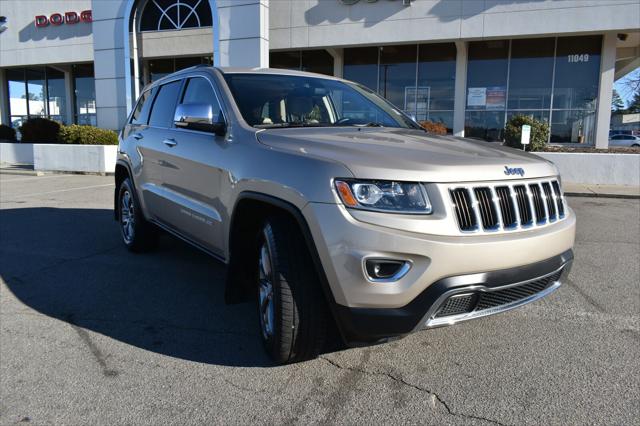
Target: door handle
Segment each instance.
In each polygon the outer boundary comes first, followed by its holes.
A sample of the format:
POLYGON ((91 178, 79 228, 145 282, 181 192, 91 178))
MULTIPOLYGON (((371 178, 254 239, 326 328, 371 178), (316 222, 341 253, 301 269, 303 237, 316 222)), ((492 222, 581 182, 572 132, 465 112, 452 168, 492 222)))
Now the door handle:
POLYGON ((164 139, 163 142, 166 145, 170 147, 173 147, 177 145, 177 143, 174 138, 170 138, 168 139, 164 139))
POLYGON ((136 133, 132 134, 132 137, 137 140, 140 140, 144 138, 144 136, 140 133, 136 133))

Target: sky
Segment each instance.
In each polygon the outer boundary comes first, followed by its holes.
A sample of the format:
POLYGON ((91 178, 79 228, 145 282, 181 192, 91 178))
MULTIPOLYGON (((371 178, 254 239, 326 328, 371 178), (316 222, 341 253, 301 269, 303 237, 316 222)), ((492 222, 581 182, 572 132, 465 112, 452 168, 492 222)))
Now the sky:
POLYGON ((631 79, 636 79, 636 80, 640 78, 640 68, 635 68, 637 69, 628 74, 624 77, 615 82, 614 86, 616 90, 619 94, 625 103, 625 108, 629 103, 633 95, 631 89, 625 84, 631 79))

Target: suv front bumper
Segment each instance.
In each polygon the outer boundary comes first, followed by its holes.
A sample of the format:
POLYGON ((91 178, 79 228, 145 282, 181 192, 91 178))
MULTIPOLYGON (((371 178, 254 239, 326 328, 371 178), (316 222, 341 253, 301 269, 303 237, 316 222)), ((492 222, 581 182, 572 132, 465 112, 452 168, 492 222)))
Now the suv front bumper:
MULTIPOLYGON (((388 309, 364 308, 353 308, 337 305, 335 311, 343 335, 349 343, 369 343, 387 340, 395 337, 399 337, 418 330, 454 324, 463 321, 507 311, 535 301, 555 291, 565 279, 570 271, 573 259, 572 249, 541 262, 510 269, 474 274, 447 277, 432 284, 410 303, 403 307, 388 309), (476 297, 476 305, 468 306, 468 312, 443 316, 439 315, 449 299, 459 295, 476 297), (494 295, 495 306, 486 308, 479 307, 481 298, 483 294, 494 295), (525 290, 526 287, 540 282, 540 291, 525 290), (504 295, 507 290, 512 294, 510 298, 504 295)), ((483 306, 489 305, 484 301, 483 306)))
POLYGON ((483 235, 444 236, 414 233, 358 221, 341 205, 309 203, 303 210, 329 286, 334 315, 347 342, 372 342, 406 334, 417 329, 440 326, 504 311, 538 299, 556 289, 569 271, 575 235, 575 215, 568 206, 565 219, 546 227, 514 233, 483 235), (410 261, 411 270, 395 282, 371 282, 364 273, 363 260, 372 257, 410 261), (443 315, 439 311, 450 296, 472 294, 468 303, 484 308, 470 312, 459 312, 454 315, 443 315), (534 289, 518 288, 549 276, 548 282, 529 285, 534 289), (524 296, 513 298, 513 291, 524 296))

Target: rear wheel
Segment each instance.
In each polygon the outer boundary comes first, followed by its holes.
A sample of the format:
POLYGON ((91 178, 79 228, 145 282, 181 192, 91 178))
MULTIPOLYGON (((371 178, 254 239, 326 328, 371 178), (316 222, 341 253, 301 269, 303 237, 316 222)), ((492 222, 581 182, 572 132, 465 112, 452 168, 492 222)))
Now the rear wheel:
POLYGON ((145 251, 151 248, 154 244, 156 240, 156 233, 153 225, 147 222, 140 209, 130 179, 126 178, 121 184, 119 190, 118 205, 119 211, 118 211, 120 230, 123 241, 125 245, 130 251, 137 252, 145 251))
POLYGON ((323 348, 327 329, 327 308, 310 255, 300 232, 291 231, 298 228, 289 218, 276 216, 266 221, 259 235, 257 251, 258 277, 257 295, 259 320, 261 335, 267 352, 277 363, 289 363, 315 358, 323 348))

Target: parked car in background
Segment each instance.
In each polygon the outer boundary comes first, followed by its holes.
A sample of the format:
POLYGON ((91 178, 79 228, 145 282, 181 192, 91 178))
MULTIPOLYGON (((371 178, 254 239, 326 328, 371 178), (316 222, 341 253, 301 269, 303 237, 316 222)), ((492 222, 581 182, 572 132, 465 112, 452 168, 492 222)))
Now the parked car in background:
POLYGON ((556 167, 550 162, 519 150, 458 138, 429 134, 402 111, 372 91, 356 83, 321 75, 286 70, 195 67, 168 76, 145 88, 121 134, 115 178, 115 212, 123 242, 132 252, 150 248, 158 227, 176 235, 227 264, 226 300, 230 302, 253 301, 257 307, 257 322, 266 350, 276 362, 285 363, 314 358, 336 327, 347 344, 373 344, 400 337, 414 331, 448 325, 501 312, 532 302, 555 291, 566 278, 572 262, 576 217, 565 201, 556 167))
POLYGON ((619 135, 614 135, 609 138, 609 146, 618 147, 640 147, 640 137, 628 134, 617 134, 619 135))

